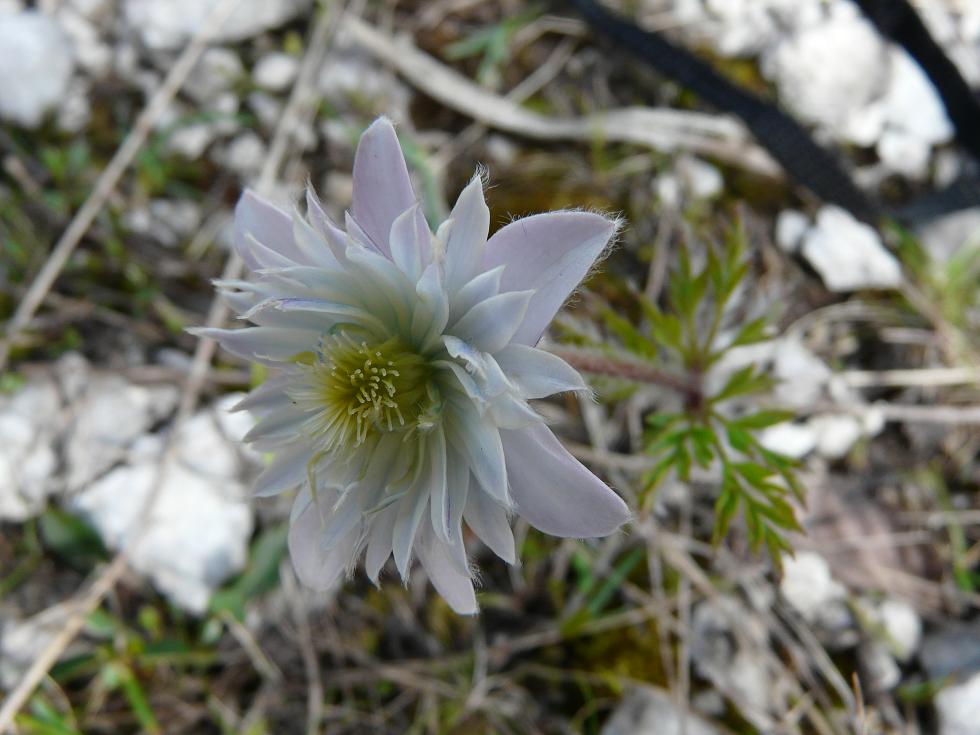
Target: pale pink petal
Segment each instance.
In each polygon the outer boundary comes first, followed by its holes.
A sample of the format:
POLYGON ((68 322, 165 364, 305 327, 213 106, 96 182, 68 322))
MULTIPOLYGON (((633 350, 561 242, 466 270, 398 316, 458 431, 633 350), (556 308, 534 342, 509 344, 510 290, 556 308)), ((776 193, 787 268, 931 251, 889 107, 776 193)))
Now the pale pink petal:
POLYGON ((630 519, 630 512, 624 501, 569 453, 545 425, 536 425, 520 430, 502 430, 500 434, 506 457, 508 481, 518 512, 539 530, 555 536, 578 538, 606 536, 630 519))
POLYGON ((559 357, 548 352, 522 344, 510 344, 495 355, 495 359, 508 378, 516 384, 525 398, 534 399, 546 397, 559 392, 589 390, 579 373, 559 357))
POLYGON ((508 291, 479 302, 468 311, 447 331, 481 351, 493 353, 505 347, 522 328, 529 306, 535 300, 535 294, 530 291, 508 291))
POLYGON ((458 290, 480 273, 490 225, 490 213, 485 201, 480 176, 475 176, 460 195, 450 215, 452 222, 446 246, 445 263, 446 284, 452 293, 458 290))
POLYGON ((413 190, 406 163, 393 126, 387 118, 379 118, 363 133, 356 151, 353 172, 353 197, 352 210, 354 218, 375 245, 386 255, 390 255, 388 237, 394 220, 417 201, 413 190))
POLYGON ((261 245, 287 259, 299 263, 305 263, 303 252, 298 249, 293 239, 293 222, 290 214, 269 202, 250 190, 245 190, 236 205, 234 221, 234 243, 236 250, 248 266, 253 270, 263 267, 254 252, 255 246, 246 235, 250 235, 261 245))
POLYGON ((431 261, 430 242, 430 234, 419 204, 415 205, 398 216, 392 226, 389 241, 393 261, 409 279, 413 284, 417 282, 424 269, 431 261))
POLYGON ((588 272, 615 232, 618 224, 602 216, 586 212, 567 211, 535 215, 512 222, 495 233, 487 244, 484 268, 488 269, 502 265, 506 266, 501 283, 501 291, 536 290, 524 320, 514 336, 513 342, 534 345, 563 303, 588 272))

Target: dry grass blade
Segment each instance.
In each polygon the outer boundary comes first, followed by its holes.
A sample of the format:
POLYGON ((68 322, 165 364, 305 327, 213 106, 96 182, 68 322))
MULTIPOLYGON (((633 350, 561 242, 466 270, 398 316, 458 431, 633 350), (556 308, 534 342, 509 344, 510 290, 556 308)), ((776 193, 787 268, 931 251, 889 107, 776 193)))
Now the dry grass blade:
POLYGON ((635 107, 608 110, 578 118, 552 117, 531 112, 510 99, 493 94, 420 50, 405 38, 393 38, 352 17, 343 26, 352 39, 381 61, 390 65, 415 86, 448 107, 470 117, 488 127, 538 140, 556 140, 624 142, 648 147, 665 152, 682 150, 713 156, 737 166, 768 176, 781 177, 781 169, 764 150, 752 142, 748 133, 740 123, 728 117, 672 110, 635 107))

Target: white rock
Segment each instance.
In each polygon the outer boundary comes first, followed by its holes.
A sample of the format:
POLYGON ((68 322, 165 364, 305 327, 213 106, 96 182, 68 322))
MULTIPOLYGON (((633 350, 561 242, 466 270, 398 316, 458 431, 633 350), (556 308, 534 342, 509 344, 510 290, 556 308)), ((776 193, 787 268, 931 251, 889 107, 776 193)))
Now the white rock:
POLYGON ((247 131, 234 139, 216 156, 217 160, 245 179, 249 179, 258 173, 262 167, 266 152, 265 144, 255 132, 247 131))
POLYGON ((926 178, 930 161, 931 145, 921 138, 904 130, 888 127, 881 135, 876 147, 876 151, 883 164, 890 170, 900 174, 908 178, 917 180, 926 178))
POLYGON ((903 662, 908 661, 918 648, 922 639, 922 621, 914 607, 904 601, 895 599, 886 599, 877 607, 877 616, 887 636, 886 644, 898 660, 903 662))
POLYGON ((932 258, 941 263, 945 263, 964 246, 980 247, 980 206, 952 213, 924 224, 917 233, 922 244, 932 258))
POLYGON ((0 609, 0 665, 0 687, 10 689, 16 685, 30 666, 44 650, 53 638, 61 631, 73 612, 73 606, 67 603, 56 604, 25 620, 17 620, 0 609))
POLYGON ((861 678, 864 688, 868 691, 874 693, 880 693, 892 690, 901 682, 902 673, 900 668, 886 646, 878 641, 869 641, 861 644, 858 650, 858 656, 862 674, 861 678))
POLYGON ((59 25, 71 42, 75 60, 90 76, 101 77, 105 76, 111 68, 113 52, 110 46, 102 41, 97 26, 84 14, 69 6, 64 5, 58 8, 56 18, 59 25))
MULTIPOLYGON (((123 12, 127 25, 138 34, 147 47, 159 50, 171 50, 182 46, 196 33, 219 0, 123 0, 123 12)), ((253 37, 263 32, 281 26, 310 9, 313 0, 279 0, 272 2, 265 0, 241 0, 228 19, 220 26, 216 36, 218 41, 238 41, 253 37)))
POLYGON ((848 414, 827 414, 812 418, 809 423, 816 436, 816 451, 821 455, 830 459, 838 459, 844 457, 854 445, 864 434, 862 422, 859 418, 848 414))
POLYGON ((707 162, 692 156, 680 156, 676 162, 675 170, 689 196, 694 199, 709 199, 715 197, 723 190, 724 180, 720 171, 717 167, 707 162))
POLYGON ((806 347, 799 338, 787 337, 777 341, 774 346, 772 373, 777 382, 775 390, 775 398, 781 405, 803 407, 810 406, 822 396, 833 373, 823 360, 806 347))
POLYGON ((964 682, 947 686, 937 693, 934 699, 934 705, 938 714, 939 724, 939 735, 980 735, 980 673, 976 673, 964 682))
POLYGON ((205 102, 231 89, 235 82, 245 74, 244 67, 237 53, 227 48, 218 47, 207 49, 194 67, 183 88, 186 93, 197 102, 205 102))
POLYGON ((829 205, 823 207, 818 214, 816 225, 805 235, 801 253, 820 275, 827 287, 832 291, 843 292, 867 288, 894 288, 902 284, 902 273, 898 261, 886 250, 874 229, 858 221, 843 209, 829 205))
POLYGON ((72 408, 74 415, 70 434, 65 447, 67 485, 70 492, 80 490, 112 466, 124 458, 131 444, 157 421, 172 411, 177 399, 177 391, 171 386, 158 386, 148 387, 132 385, 118 376, 108 375, 94 375, 81 398, 72 408))
POLYGON ((273 130, 281 116, 284 104, 281 100, 269 94, 262 92, 253 92, 248 95, 246 99, 248 106, 255 114, 258 121, 263 128, 269 130, 273 130))
POLYGON ((49 495, 56 489, 55 476, 57 457, 54 451, 62 413, 61 400, 54 382, 48 379, 40 379, 29 382, 10 397, 0 396, 0 490, 0 520, 24 521, 41 511, 49 495))
POLYGON ((667 173, 656 178, 654 182, 654 190, 662 206, 672 209, 676 209, 682 204, 683 198, 683 193, 681 183, 676 175, 672 173, 667 173))
POLYGON ((778 683, 773 680, 764 657, 759 653, 767 647, 768 633, 761 619, 751 615, 731 598, 722 598, 714 601, 705 600, 696 606, 692 615, 690 657, 698 674, 708 680, 727 697, 737 702, 743 715, 759 729, 770 732, 773 727, 770 713, 780 707, 781 698, 778 683), (734 621, 738 621, 738 636, 734 632, 734 621))
POLYGON ((628 691, 600 732, 604 735, 717 735, 719 731, 701 718, 691 712, 680 709, 669 693, 659 688, 648 686, 635 686, 628 691))
POLYGON ((890 82, 883 100, 885 107, 886 124, 890 127, 904 131, 930 145, 945 143, 952 139, 954 130, 937 92, 919 65, 909 57, 906 52, 894 49, 890 82))
POLYGON ((167 137, 165 147, 167 151, 191 160, 200 158, 209 145, 213 142, 216 136, 213 126, 207 123, 193 123, 188 125, 182 125, 176 129, 167 137))
POLYGON ((262 57, 257 63, 253 71, 253 80, 257 86, 272 92, 281 92, 289 88, 295 79, 298 72, 299 63, 296 57, 285 53, 277 52, 262 57))
POLYGON ((46 112, 54 108, 61 100, 66 91, 73 72, 74 64, 70 43, 56 23, 45 15, 34 11, 26 11, 0 17, 0 118, 28 127, 38 127, 46 112))
POLYGON ((808 423, 791 423, 787 422, 767 428, 759 434, 758 438, 763 447, 771 451, 776 452, 795 459, 801 459, 811 452, 817 446, 817 438, 816 433, 808 423))
POLYGON ((808 217, 803 213, 796 210, 784 210, 777 216, 775 236, 777 245, 785 252, 792 253, 798 249, 806 232, 810 225, 808 217))
POLYGON ((175 244, 192 235, 197 231, 201 223, 201 211, 199 205, 189 200, 167 199, 153 199, 149 205, 149 211, 155 224, 153 229, 158 236, 166 234, 161 240, 169 244, 175 244))
POLYGON ((846 598, 846 589, 832 577, 829 565, 825 559, 818 554, 807 551, 798 551, 795 556, 784 559, 783 578, 780 583, 780 592, 789 604, 808 622, 816 622, 826 607, 841 604, 846 598))
MULTIPOLYGON (((135 570, 149 577, 161 592, 182 608, 197 613, 205 612, 211 593, 225 580, 243 568, 247 557, 247 544, 252 528, 252 518, 241 486, 231 479, 207 479, 177 463, 171 465, 146 528, 133 553, 131 564, 135 570)), ((114 549, 123 548, 135 531, 142 506, 158 475, 158 464, 148 463, 114 469, 77 496, 73 503, 75 509, 86 515, 108 546, 114 549)))
POLYGON ((60 131, 71 133, 78 133, 87 126, 91 118, 90 87, 84 79, 76 78, 69 84, 69 88, 63 98, 57 111, 56 124, 60 131))
POLYGON ((860 16, 835 12, 827 21, 799 29, 797 33, 788 35, 772 49, 763 55, 761 68, 764 74, 777 84, 781 101, 803 120, 825 127, 837 135, 847 129, 850 117, 858 110, 871 102, 884 84, 887 65, 886 47, 872 26, 860 16))

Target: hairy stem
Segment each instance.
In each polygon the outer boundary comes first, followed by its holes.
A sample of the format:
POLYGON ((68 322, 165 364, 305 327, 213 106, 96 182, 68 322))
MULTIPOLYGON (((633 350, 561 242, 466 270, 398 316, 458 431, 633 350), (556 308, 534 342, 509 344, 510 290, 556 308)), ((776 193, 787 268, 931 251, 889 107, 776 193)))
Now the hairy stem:
POLYGON ((642 383, 659 385, 673 389, 687 396, 702 394, 700 378, 690 378, 669 373, 636 361, 615 359, 606 355, 565 348, 553 347, 548 350, 577 369, 591 374, 611 376, 642 383))

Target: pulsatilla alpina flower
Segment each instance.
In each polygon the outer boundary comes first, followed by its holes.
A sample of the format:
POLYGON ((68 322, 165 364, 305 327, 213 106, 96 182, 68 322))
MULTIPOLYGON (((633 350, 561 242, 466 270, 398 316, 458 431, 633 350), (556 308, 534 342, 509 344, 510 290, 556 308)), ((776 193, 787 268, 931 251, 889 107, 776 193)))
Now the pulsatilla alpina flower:
POLYGON ((606 246, 617 224, 595 213, 568 211, 531 216, 508 224, 488 240, 490 217, 479 176, 463 190, 448 220, 432 235, 420 210, 393 127, 381 118, 363 134, 355 156, 353 204, 343 230, 329 220, 312 191, 307 194, 307 217, 287 213, 246 191, 235 215, 235 245, 255 279, 218 283, 231 306, 255 326, 235 330, 201 329, 196 333, 217 339, 228 351, 279 370, 237 406, 261 417, 245 440, 275 458, 257 480, 256 493, 265 496, 300 487, 292 512, 288 547, 303 583, 325 589, 363 558, 367 574, 374 583, 390 555, 404 580, 415 553, 441 596, 459 613, 474 613, 477 607, 463 539, 463 523, 504 561, 516 561, 509 516, 517 512, 543 532, 568 538, 609 535, 629 518, 625 503, 563 448, 527 400, 586 388, 576 371, 557 357, 534 347, 555 313, 606 246))

